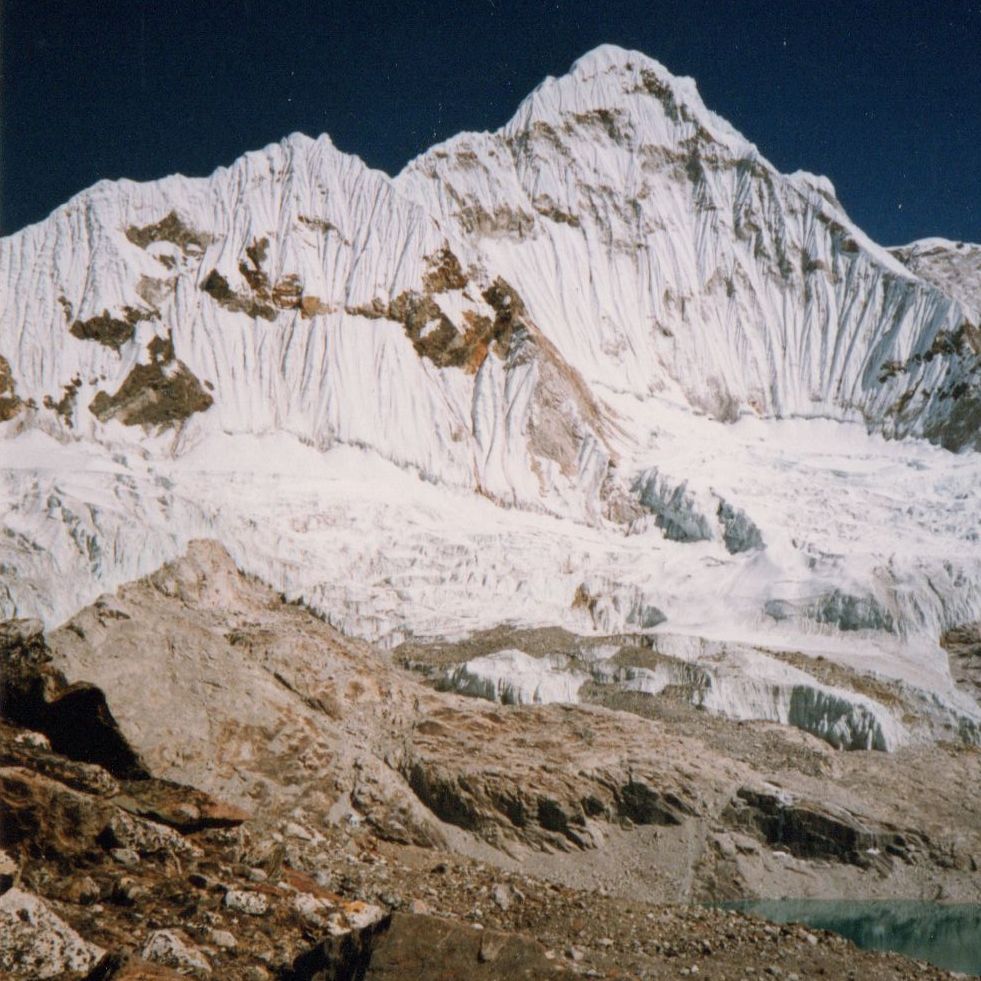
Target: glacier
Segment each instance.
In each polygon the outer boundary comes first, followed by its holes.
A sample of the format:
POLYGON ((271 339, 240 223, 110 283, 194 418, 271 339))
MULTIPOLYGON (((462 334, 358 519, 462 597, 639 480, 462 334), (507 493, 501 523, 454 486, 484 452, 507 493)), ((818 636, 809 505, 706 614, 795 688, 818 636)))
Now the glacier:
MULTIPOLYGON (((653 668, 623 665, 599 652, 581 652, 585 657, 573 658, 559 653, 536 657, 511 647, 468 660, 446 669, 436 683, 439 688, 511 705, 579 703, 581 688, 589 679, 601 685, 622 685, 624 690, 656 696, 671 687, 683 693, 693 706, 730 719, 754 719, 790 725, 810 733, 840 749, 872 749, 890 751, 912 739, 893 709, 856 692, 817 683, 810 674, 756 650, 738 645, 708 644, 694 650, 684 641, 669 637, 660 639, 659 651, 674 649, 677 655, 662 656, 653 668)), ((971 724, 970 717, 934 711, 930 720, 944 737, 957 732, 962 723, 971 724)), ((615 655, 620 649, 614 644, 610 652, 615 655)))
POLYGON ((409 637, 461 636, 496 624, 561 625, 582 633, 651 633, 796 650, 909 684, 976 722, 981 710, 951 679, 939 635, 981 615, 981 247, 935 239, 884 249, 853 225, 826 178, 778 172, 750 142, 704 105, 694 84, 642 54, 606 45, 580 58, 563 78, 545 80, 497 133, 461 133, 388 176, 337 150, 328 137, 290 136, 204 178, 101 182, 0 244, 0 612, 59 623, 97 596, 176 557, 194 537, 219 538, 241 566, 349 632, 390 647, 409 637))
POLYGON ((447 689, 506 704, 521 705, 525 704, 574 703, 578 701, 578 691, 588 676, 569 667, 567 659, 556 656, 539 659, 513 647, 465 662, 449 671, 442 685, 447 689))

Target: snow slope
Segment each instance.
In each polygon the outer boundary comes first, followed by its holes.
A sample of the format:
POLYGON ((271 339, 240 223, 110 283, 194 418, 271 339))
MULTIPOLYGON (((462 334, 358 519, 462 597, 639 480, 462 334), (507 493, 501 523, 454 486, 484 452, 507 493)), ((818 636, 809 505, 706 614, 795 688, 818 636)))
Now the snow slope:
POLYGON ((220 537, 243 567, 309 604, 345 629, 389 644, 414 634, 458 634, 507 620, 600 632, 669 629, 674 635, 786 645, 903 678, 972 713, 954 689, 937 637, 946 627, 981 617, 981 351, 976 283, 925 245, 885 251, 852 225, 825 178, 779 174, 747 140, 704 106, 694 85, 643 55, 604 45, 534 91, 498 133, 462 134, 424 154, 393 179, 319 139, 293 135, 203 179, 100 183, 0 246, 0 614, 38 615, 55 624, 98 594, 177 556, 193 536, 220 537))

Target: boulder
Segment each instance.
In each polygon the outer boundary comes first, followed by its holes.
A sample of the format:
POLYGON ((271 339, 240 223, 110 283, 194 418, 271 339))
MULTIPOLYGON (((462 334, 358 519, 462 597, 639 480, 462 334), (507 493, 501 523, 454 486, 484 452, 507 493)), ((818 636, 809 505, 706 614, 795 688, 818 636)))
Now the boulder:
POLYGON ((340 981, 349 978, 407 981, 437 977, 449 981, 516 981, 520 979, 569 978, 576 976, 547 956, 544 947, 534 939, 515 933, 477 929, 461 923, 427 915, 396 913, 363 929, 327 941, 298 958, 288 976, 292 980, 340 981), (439 951, 438 965, 434 960, 434 951, 439 951))
POLYGON ((78 975, 91 969, 102 957, 105 952, 95 945, 86 941, 48 907, 39 897, 18 888, 10 888, 0 898, 0 970, 5 977, 38 981, 44 979, 78 975))

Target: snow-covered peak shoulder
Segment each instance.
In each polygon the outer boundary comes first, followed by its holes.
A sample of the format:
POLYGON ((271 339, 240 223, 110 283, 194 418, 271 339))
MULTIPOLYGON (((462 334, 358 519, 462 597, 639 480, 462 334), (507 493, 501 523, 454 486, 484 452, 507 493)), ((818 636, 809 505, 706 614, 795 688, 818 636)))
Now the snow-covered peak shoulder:
POLYGON ((799 170, 783 177, 787 184, 798 192, 821 215, 825 222, 834 221, 846 230, 852 242, 874 258, 876 262, 894 275, 904 279, 915 279, 904 263, 898 260, 891 251, 877 244, 850 219, 837 196, 835 187, 828 177, 803 170, 799 170))
POLYGON ((957 242, 937 237, 930 237, 902 246, 889 248, 889 252, 911 272, 955 297, 974 311, 975 321, 981 316, 981 245, 963 242, 957 242))
MULTIPOLYGON (((564 76, 545 78, 521 103, 511 119, 495 133, 462 133, 434 146, 410 162, 395 180, 405 195, 430 203, 438 199, 444 211, 456 203, 454 193, 467 195, 471 188, 460 190, 456 171, 466 185, 483 184, 481 207, 491 203, 491 213, 502 207, 502 200, 521 192, 514 180, 527 184, 522 174, 508 174, 509 169, 536 170, 534 196, 547 201, 550 210, 556 194, 551 180, 541 178, 539 163, 544 157, 560 172, 573 160, 580 168, 578 184, 631 186, 630 173, 640 165, 684 164, 694 155, 725 162, 741 161, 775 174, 775 169, 761 157, 756 147, 704 104, 693 79, 675 76, 657 61, 639 52, 604 44, 578 59, 564 76), (430 186, 434 177, 450 184, 450 189, 430 186)), ((520 214, 511 206, 508 231, 529 231, 534 214, 520 214)), ((500 223, 484 221, 476 223, 485 231, 500 223)))
POLYGON ((207 199, 248 192, 264 185, 276 183, 290 188, 294 200, 313 185, 334 179, 348 177, 383 185, 390 185, 390 178, 381 171, 369 168, 358 156, 340 151, 326 133, 314 138, 298 131, 260 149, 247 152, 227 166, 220 166, 207 177, 190 177, 179 173, 148 181, 104 179, 78 193, 54 210, 47 219, 25 228, 3 240, 5 244, 22 238, 48 235, 53 225, 82 216, 85 221, 101 224, 138 219, 129 211, 154 210, 162 198, 172 202, 190 219, 207 206, 207 199))
POLYGON ((920 255, 941 252, 972 250, 981 249, 981 245, 951 240, 943 237, 932 236, 916 240, 904 245, 889 247, 891 252, 901 252, 920 255))

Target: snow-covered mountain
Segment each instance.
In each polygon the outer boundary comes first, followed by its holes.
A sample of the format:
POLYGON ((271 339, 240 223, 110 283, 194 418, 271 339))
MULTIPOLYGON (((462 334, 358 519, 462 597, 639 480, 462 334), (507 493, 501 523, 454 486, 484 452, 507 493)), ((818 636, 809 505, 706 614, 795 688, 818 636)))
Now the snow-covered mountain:
POLYGON ((241 564, 356 632, 392 642, 409 632, 454 632, 506 620, 565 623, 584 630, 673 629, 685 634, 819 647, 947 691, 951 680, 936 639, 943 628, 981 616, 981 344, 978 246, 919 244, 887 252, 850 222, 826 178, 780 174, 752 144, 704 106, 694 85, 641 54, 605 45, 580 59, 565 77, 543 81, 499 132, 461 135, 429 150, 393 179, 320 139, 293 135, 203 179, 99 182, 38 223, 0 242, 0 447, 4 534, 0 544, 0 610, 60 620, 102 591, 176 556, 192 536, 221 537, 241 564))

